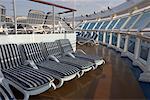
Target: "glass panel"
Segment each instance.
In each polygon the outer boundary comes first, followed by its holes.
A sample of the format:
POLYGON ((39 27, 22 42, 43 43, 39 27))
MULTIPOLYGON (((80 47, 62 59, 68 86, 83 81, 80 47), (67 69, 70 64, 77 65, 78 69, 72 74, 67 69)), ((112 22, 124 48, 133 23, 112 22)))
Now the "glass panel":
POLYGON ((103 33, 101 32, 99 32, 99 41, 103 42, 103 33))
POLYGON ((121 18, 121 19, 117 24, 114 29, 120 29, 123 24, 124 24, 128 17, 124 17, 126 18, 121 18))
POLYGON ((98 22, 98 23, 94 29, 99 29, 100 25, 101 27, 102 22, 98 22))
POLYGON ((109 23, 111 21, 105 21, 101 28, 101 29, 105 29, 109 23))
POLYGON ((109 44, 110 34, 111 33, 106 32, 106 41, 105 42, 109 44))
POLYGON ((146 61, 147 61, 149 49, 150 49, 150 42, 149 42, 142 40, 141 43, 141 48, 140 57, 146 61))
POLYGON ((141 14, 137 14, 137 15, 132 16, 128 22, 125 26, 124 29, 129 29, 133 24, 139 16, 141 14))
POLYGON ((111 24, 109 25, 108 29, 112 29, 118 20, 117 18, 117 20, 113 20, 111 24))
POLYGON ((135 45, 136 37, 134 36, 129 36, 128 49, 128 51, 134 54, 135 45))
POLYGON ((136 23, 133 27, 132 29, 137 29, 143 27, 145 23, 148 23, 146 22, 150 20, 150 12, 145 12, 136 23))
POLYGON ((79 28, 80 28, 84 25, 82 23, 80 26, 79 24, 79 28))
POLYGON ((112 45, 117 46, 117 34, 116 33, 112 33, 112 45))
POLYGON ((88 28, 89 29, 93 29, 94 25, 95 27, 96 22, 93 22, 92 24, 91 22, 88 28))
POLYGON ((85 23, 83 29, 86 29, 89 24, 90 23, 85 23))
POLYGON ((150 24, 149 22, 146 26, 146 28, 150 28, 150 24))
POLYGON ((123 49, 124 49, 125 41, 125 35, 123 34, 121 35, 120 48, 123 49))

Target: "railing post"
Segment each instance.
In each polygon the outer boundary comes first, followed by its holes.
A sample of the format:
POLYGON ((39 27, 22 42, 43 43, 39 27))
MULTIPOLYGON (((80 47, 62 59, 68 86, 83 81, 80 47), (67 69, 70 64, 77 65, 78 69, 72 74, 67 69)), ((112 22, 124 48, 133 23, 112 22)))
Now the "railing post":
POLYGON ((118 33, 117 44, 117 48, 121 48, 120 47, 121 35, 122 34, 118 33))
POLYGON ((134 52, 134 58, 133 65, 137 65, 138 60, 140 53, 140 46, 141 42, 140 38, 137 37, 136 40, 134 52))
POLYGON ((106 32, 103 32, 103 44, 106 44, 106 32))
POLYGON ((125 40, 124 49, 121 55, 122 56, 126 56, 127 50, 128 52, 128 47, 129 35, 126 35, 125 40))
POLYGON ((110 32, 109 44, 110 47, 112 44, 112 32, 110 32))

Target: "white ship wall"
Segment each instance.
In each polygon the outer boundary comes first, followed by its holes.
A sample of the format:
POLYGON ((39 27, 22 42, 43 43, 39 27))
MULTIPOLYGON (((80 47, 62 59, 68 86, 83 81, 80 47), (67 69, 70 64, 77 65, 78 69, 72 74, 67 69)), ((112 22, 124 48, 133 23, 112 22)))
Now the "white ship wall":
POLYGON ((25 34, 9 35, 0 35, 0 44, 7 44, 14 43, 18 44, 27 43, 33 43, 48 42, 52 42, 59 39, 65 39, 65 38, 69 39, 75 51, 76 47, 76 35, 73 33, 69 33, 67 34, 25 34))

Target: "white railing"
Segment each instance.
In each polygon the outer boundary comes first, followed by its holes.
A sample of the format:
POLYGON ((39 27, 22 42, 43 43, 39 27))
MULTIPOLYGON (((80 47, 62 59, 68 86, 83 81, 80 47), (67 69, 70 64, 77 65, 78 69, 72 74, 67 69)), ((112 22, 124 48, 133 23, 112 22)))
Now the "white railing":
MULTIPOLYGON (((142 35, 147 33, 145 32, 149 32, 150 34, 150 30, 138 32, 135 31, 129 32, 114 31, 110 30, 78 30, 81 32, 94 32, 98 34, 99 35, 99 32, 103 33, 102 36, 103 34, 103 39, 101 39, 103 41, 98 41, 99 43, 107 45, 109 48, 113 48, 117 51, 120 51, 121 52, 121 56, 130 58, 133 62, 133 65, 138 66, 144 71, 147 71, 150 67, 150 41, 150 37, 149 37, 145 35, 142 35), (144 51, 142 51, 141 47, 142 45, 142 41, 144 41, 148 42, 147 48, 149 51, 145 51, 148 52, 147 59, 147 60, 144 59, 140 57, 141 52, 146 52, 144 51), (130 36, 135 36, 135 41, 132 42, 135 42, 134 49, 134 53, 129 52, 129 44, 130 36), (114 41, 118 43, 117 44, 116 46, 112 44, 112 39, 113 37, 109 34, 112 34, 115 33, 117 34, 117 41, 114 41), (110 35, 109 38, 109 43, 106 42, 106 37, 107 39, 106 33, 110 35), (125 41, 123 42, 120 40, 122 39, 121 36, 124 35, 125 35, 125 41), (119 46, 124 45, 124 48, 123 49, 119 46), (123 44, 120 43, 125 43, 123 44)), ((100 39, 96 39, 99 40, 100 40, 100 39)), ((101 36, 97 36, 99 37, 101 36)))

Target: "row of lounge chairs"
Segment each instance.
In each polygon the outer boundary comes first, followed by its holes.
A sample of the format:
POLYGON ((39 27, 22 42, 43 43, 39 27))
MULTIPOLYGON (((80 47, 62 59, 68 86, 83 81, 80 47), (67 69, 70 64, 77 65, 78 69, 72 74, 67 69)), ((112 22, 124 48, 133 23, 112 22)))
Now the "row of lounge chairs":
POLYGON ((77 32, 77 43, 81 45, 88 44, 95 45, 96 44, 96 40, 98 36, 95 32, 77 32))
POLYGON ((30 95, 36 95, 41 93, 51 88, 55 89, 59 88, 63 85, 64 81, 68 81, 76 77, 81 77, 86 72, 91 70, 92 69, 96 69, 98 66, 102 68, 104 67, 100 66, 106 62, 101 58, 97 56, 91 56, 87 55, 84 51, 80 50, 78 50, 74 52, 71 45, 69 40, 67 39, 60 39, 62 40, 57 40, 54 42, 40 43, 20 44, 21 45, 13 44, 8 44, 0 45, 0 69, 1 67, 0 73, 1 85, 0 89, 1 93, 0 94, 3 95, 3 98, 15 99, 10 87, 11 86, 15 87, 18 90, 24 94, 24 100, 28 100, 30 95), (60 82, 57 85, 55 81, 56 80, 60 82), (5 92, 7 89, 8 93, 5 92))

